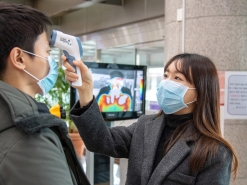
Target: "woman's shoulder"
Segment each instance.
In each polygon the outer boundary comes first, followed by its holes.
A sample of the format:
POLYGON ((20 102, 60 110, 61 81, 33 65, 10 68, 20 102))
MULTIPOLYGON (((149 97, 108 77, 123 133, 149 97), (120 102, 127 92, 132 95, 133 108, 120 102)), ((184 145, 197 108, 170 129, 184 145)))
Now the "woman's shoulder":
POLYGON ((218 149, 217 153, 218 157, 222 157, 223 159, 230 158, 228 157, 232 158, 232 153, 230 149, 230 148, 225 145, 220 143, 218 147, 218 149))
POLYGON ((226 166, 225 165, 229 166, 232 162, 233 156, 233 154, 229 148, 230 147, 228 147, 222 143, 219 143, 217 148, 216 152, 211 155, 208 156, 205 164, 204 167, 208 167, 206 166, 217 164, 226 166))
POLYGON ((156 114, 153 114, 149 115, 143 115, 138 118, 138 121, 144 122, 143 121, 147 122, 148 121, 152 121, 160 117, 161 116, 159 116, 156 114))

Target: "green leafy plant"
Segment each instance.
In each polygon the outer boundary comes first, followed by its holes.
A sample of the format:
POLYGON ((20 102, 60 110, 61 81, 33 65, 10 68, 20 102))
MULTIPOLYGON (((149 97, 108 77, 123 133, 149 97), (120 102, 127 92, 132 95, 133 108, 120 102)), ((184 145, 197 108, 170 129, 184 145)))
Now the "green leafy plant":
POLYGON ((66 82, 65 77, 64 70, 61 68, 59 68, 58 71, 58 78, 55 85, 52 90, 48 91, 50 92, 43 96, 38 95, 35 97, 36 101, 44 103, 48 106, 49 109, 55 105, 58 104, 61 106, 63 106, 63 108, 66 112, 66 117, 65 121, 67 122, 68 126, 68 130, 70 133, 73 132, 77 132, 77 129, 72 120, 69 119, 70 101, 70 85, 66 82))

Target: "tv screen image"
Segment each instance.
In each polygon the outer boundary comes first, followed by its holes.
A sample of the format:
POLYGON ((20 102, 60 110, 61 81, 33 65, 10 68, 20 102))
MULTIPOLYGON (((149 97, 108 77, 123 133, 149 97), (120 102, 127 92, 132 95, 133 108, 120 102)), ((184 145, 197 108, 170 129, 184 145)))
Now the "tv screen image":
POLYGON ((88 67, 92 74, 94 86, 93 93, 98 104, 101 112, 105 120, 108 121, 121 120, 138 118, 140 115, 145 114, 145 90, 146 66, 127 65, 121 64, 95 63, 93 62, 84 62, 88 67))

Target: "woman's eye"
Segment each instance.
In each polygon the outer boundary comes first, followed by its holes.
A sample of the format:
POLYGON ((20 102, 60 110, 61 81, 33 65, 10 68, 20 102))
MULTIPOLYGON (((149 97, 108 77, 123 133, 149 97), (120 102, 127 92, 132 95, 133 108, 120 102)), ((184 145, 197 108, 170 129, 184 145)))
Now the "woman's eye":
POLYGON ((177 80, 183 80, 177 76, 174 78, 177 80))
POLYGON ((167 78, 168 77, 167 74, 162 75, 165 77, 163 78, 167 78))

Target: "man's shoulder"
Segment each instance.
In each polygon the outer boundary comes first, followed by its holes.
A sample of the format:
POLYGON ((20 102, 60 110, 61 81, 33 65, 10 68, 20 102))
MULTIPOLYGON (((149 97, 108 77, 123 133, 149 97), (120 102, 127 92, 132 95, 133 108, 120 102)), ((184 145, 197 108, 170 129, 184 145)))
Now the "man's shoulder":
POLYGON ((110 90, 110 86, 104 86, 106 87, 102 87, 101 90, 110 90))
POLYGON ((8 129, 6 134, 3 131, 0 135, 1 141, 4 141, 4 143, 8 143, 10 146, 12 142, 13 145, 17 144, 16 145, 20 144, 18 142, 24 141, 24 143, 28 141, 29 143, 32 142, 36 143, 39 141, 46 141, 50 142, 51 140, 54 144, 54 141, 59 141, 59 140, 58 136, 54 133, 52 129, 50 128, 49 127, 40 129, 38 132, 32 133, 28 133, 19 128, 15 126, 12 127, 8 129), (8 135, 8 137, 3 137, 1 136, 8 135))
POLYGON ((129 95, 130 96, 131 96, 131 92, 129 88, 125 87, 122 87, 121 90, 122 92, 129 95))
POLYGON ((110 90, 110 86, 104 86, 106 87, 102 87, 100 90, 100 93, 108 93, 110 90))
POLYGON ((51 149, 55 147, 61 148, 61 144, 58 137, 57 136, 51 129, 47 128, 42 129, 38 132, 33 134, 28 134, 21 130, 16 127, 11 127, 13 128, 8 129, 7 133, 1 133, 0 136, 1 141, 0 148, 2 148, 1 152, 2 154, 0 157, 2 159, 11 157, 7 154, 17 151, 21 151, 26 155, 32 155, 33 152, 35 152, 35 147, 47 146, 44 148, 51 149), (7 135, 8 137, 5 136, 7 135))
POLYGON ((126 91, 130 92, 130 89, 126 87, 122 87, 121 91, 122 89, 122 91, 126 91))
MULTIPOLYGON (((48 183, 48 181, 52 180, 52 175, 55 174, 63 173, 63 176, 60 178, 70 178, 70 174, 67 168, 66 160, 64 154, 62 145, 57 135, 49 128, 45 128, 36 133, 32 134, 27 134, 23 132, 21 136, 17 138, 16 142, 9 143, 4 152, 3 149, 0 153, 0 161, 1 159, 0 167, 0 171, 3 170, 2 177, 8 177, 8 174, 13 173, 14 176, 20 174, 25 177, 22 182, 26 182, 25 178, 29 178, 26 174, 32 174, 39 173, 38 177, 38 180, 44 181, 46 185, 47 184, 53 184, 50 182, 48 183), (24 164, 26 170, 16 171, 16 169, 22 169, 24 164), (51 171, 48 176, 45 171, 45 170, 51 171), (45 182, 44 180, 41 177, 45 178, 45 182)), ((11 184, 17 184, 16 180, 12 178, 10 181, 16 182, 11 184)), ((16 135, 22 131, 15 131, 16 135)), ((32 180, 26 180, 30 182, 32 180)))

